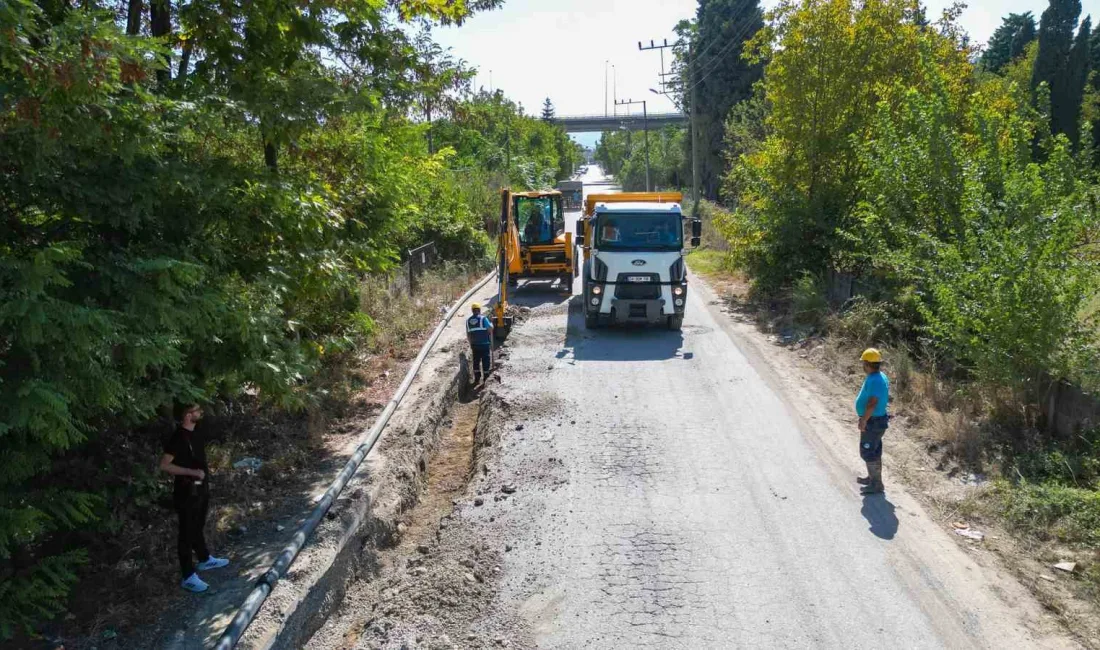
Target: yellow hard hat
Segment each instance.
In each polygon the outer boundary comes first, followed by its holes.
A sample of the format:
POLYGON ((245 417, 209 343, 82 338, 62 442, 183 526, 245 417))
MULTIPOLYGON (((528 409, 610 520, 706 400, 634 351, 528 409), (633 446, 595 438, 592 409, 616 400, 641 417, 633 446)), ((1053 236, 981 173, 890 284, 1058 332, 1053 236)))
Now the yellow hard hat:
POLYGON ((867 348, 862 354, 860 358, 862 362, 877 363, 882 363, 882 356, 879 350, 874 348, 867 348))
POLYGON ((482 306, 481 303, 477 302, 473 302, 471 305, 471 309, 480 310, 482 306))

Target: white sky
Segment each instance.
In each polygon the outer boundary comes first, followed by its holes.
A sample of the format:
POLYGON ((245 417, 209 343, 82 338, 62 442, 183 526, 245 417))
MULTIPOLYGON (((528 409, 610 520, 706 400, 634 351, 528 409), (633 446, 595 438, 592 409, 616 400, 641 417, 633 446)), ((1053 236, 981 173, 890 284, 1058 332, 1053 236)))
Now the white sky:
MULTIPOLYGON (((638 51, 638 41, 674 39, 673 27, 679 20, 694 17, 697 0, 505 0, 504 8, 475 15, 460 27, 434 29, 435 40, 479 71, 476 85, 502 89, 508 97, 521 103, 528 113, 538 113, 545 97, 550 96, 558 115, 601 114, 605 112, 605 60, 607 71, 607 111, 612 111, 612 94, 621 99, 646 100, 649 112, 673 111, 670 100, 648 91, 659 86, 660 56, 658 51, 638 51)), ((1032 11, 1037 20, 1048 4, 1046 0, 970 0, 960 22, 975 42, 984 43, 1006 14, 1032 11)), ((1100 0, 1082 0, 1084 14, 1100 19, 1100 0)), ((937 17, 950 0, 926 0, 929 18, 937 17)), ((665 50, 666 72, 671 62, 671 50, 665 50)), ((617 109, 641 111, 641 105, 617 109)), ((764 0, 765 9, 775 4, 774 0, 764 0)), ((593 138, 579 138, 589 144, 593 138)))

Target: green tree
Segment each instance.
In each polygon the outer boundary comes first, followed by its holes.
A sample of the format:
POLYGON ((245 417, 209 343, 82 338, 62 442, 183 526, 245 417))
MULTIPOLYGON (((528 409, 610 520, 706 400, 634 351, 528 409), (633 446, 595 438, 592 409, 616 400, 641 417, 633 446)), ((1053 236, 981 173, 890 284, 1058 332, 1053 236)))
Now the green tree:
POLYGON ((549 97, 544 100, 541 119, 546 122, 550 122, 554 119, 555 113, 553 105, 549 97))
MULTIPOLYGON (((121 443, 123 434, 179 401, 231 397, 247 389, 284 408, 302 407, 312 398, 308 380, 326 358, 351 349, 371 333, 370 315, 359 313, 358 284, 362 274, 394 266, 402 249, 430 235, 443 248, 473 255, 487 243, 477 219, 476 195, 449 172, 455 151, 428 152, 425 126, 410 121, 421 101, 461 72, 456 64, 432 68, 433 52, 408 39, 403 22, 455 22, 496 2, 368 2, 150 3, 147 23, 142 3, 131 2, 114 14, 117 4, 11 1, 0 7, 0 205, 0 458, 0 638, 60 611, 90 535, 80 530, 151 509, 152 497, 131 480, 145 469, 108 466, 87 452, 121 443)), ((559 168, 552 133, 541 164, 559 168)))
POLYGON ((955 41, 923 28, 912 20, 917 3, 903 0, 874 0, 857 4, 852 0, 781 2, 771 14, 769 24, 754 40, 750 52, 755 61, 768 61, 764 81, 765 100, 770 108, 766 122, 767 138, 758 151, 743 156, 726 183, 743 189, 736 202, 745 229, 731 235, 762 281, 776 286, 806 271, 822 274, 827 268, 847 265, 839 237, 858 199, 857 181, 861 172, 855 144, 866 131, 880 101, 894 104, 898 87, 923 87, 931 82, 922 73, 921 58, 931 57, 948 72, 943 82, 962 87, 971 73, 966 54, 955 41))
POLYGON ((1051 128, 1053 132, 1066 134, 1075 146, 1078 140, 1081 103, 1084 85, 1087 78, 1090 55, 1090 25, 1087 18, 1082 24, 1076 38, 1074 34, 1081 8, 1080 0, 1051 0, 1040 21, 1038 36, 1038 50, 1034 66, 1031 85, 1034 91, 1042 82, 1047 85, 1049 95, 1051 128))
POLYGON ((678 26, 681 39, 690 42, 690 52, 679 47, 677 69, 681 78, 676 90, 681 95, 680 104, 695 115, 698 145, 700 149, 700 184, 703 194, 712 199, 717 198, 724 169, 723 143, 725 123, 732 106, 752 96, 752 87, 763 75, 763 60, 744 58, 745 45, 763 26, 763 12, 757 0, 699 0, 695 22, 678 26), (690 106, 693 90, 698 106, 690 106))
POLYGON ((1030 11, 1020 14, 1011 13, 1003 19, 1001 24, 993 33, 981 58, 981 66, 992 72, 998 72, 1011 61, 1023 54, 1028 44, 1036 39, 1036 27, 1034 18, 1030 11))

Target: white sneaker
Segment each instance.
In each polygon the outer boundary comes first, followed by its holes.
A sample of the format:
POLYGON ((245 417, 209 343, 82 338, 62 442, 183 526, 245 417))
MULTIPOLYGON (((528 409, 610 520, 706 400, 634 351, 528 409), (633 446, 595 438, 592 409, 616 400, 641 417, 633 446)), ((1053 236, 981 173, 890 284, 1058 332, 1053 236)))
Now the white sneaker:
POLYGON ((193 593, 200 593, 206 591, 208 588, 208 584, 201 580, 197 574, 198 573, 194 573, 186 579, 181 582, 181 587, 193 593))
POLYGON ((227 566, 229 564, 229 560, 224 558, 218 558, 211 555, 207 560, 202 562, 197 565, 197 570, 208 570, 220 568, 227 566))

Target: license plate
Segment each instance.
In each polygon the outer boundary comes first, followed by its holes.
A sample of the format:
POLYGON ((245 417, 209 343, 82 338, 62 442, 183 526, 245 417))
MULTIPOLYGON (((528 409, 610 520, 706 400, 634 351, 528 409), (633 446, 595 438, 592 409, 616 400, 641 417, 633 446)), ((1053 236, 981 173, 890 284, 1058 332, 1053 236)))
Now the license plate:
POLYGON ((628 282, 637 283, 643 283, 649 281, 649 276, 629 276, 626 278, 628 282))

